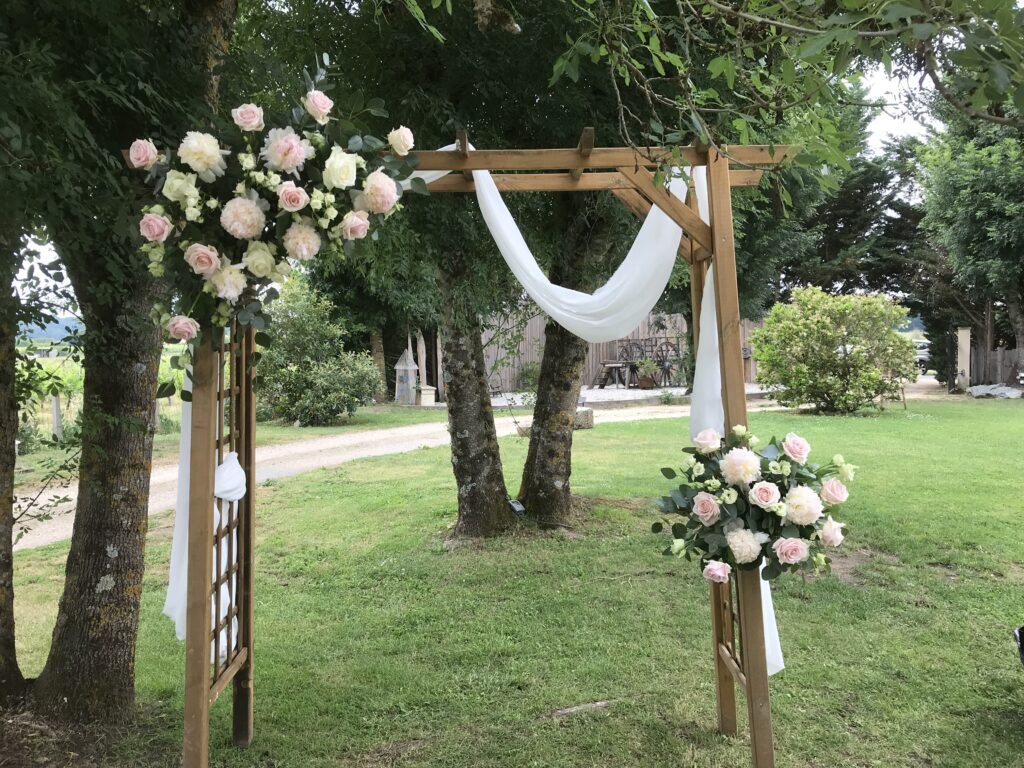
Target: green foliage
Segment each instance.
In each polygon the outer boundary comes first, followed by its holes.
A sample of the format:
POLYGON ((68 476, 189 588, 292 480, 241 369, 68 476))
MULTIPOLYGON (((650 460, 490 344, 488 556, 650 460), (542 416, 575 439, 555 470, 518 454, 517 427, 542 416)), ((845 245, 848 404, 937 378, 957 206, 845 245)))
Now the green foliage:
POLYGON ((524 392, 536 392, 538 387, 541 367, 540 362, 528 361, 521 363, 519 371, 518 390, 524 392))
POLYGON ((18 442, 18 454, 23 455, 33 453, 43 447, 47 442, 46 437, 33 419, 27 419, 19 422, 16 438, 18 442))
POLYGON ((275 311, 275 335, 272 345, 265 350, 257 371, 257 392, 280 417, 306 425, 327 425, 346 415, 350 416, 380 392, 382 385, 379 372, 368 354, 345 352, 343 344, 346 334, 344 327, 332 317, 330 302, 312 291, 303 279, 297 277, 286 285, 275 311))
POLYGON ((773 389, 772 398, 787 406, 812 405, 816 410, 829 413, 852 413, 879 398, 895 396, 899 391, 900 379, 916 379, 913 344, 894 330, 905 323, 907 311, 884 296, 832 296, 817 288, 807 287, 794 291, 792 302, 776 304, 766 318, 764 326, 753 333, 752 340, 758 365, 758 382, 773 389))

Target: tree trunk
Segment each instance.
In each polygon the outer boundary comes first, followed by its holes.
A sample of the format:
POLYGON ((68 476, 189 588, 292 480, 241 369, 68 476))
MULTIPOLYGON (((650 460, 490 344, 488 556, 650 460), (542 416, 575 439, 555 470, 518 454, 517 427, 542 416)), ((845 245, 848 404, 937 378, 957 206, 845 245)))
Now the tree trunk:
POLYGON ((185 6, 188 14, 192 21, 198 37, 197 41, 199 54, 205 57, 205 64, 210 74, 207 86, 206 100, 211 109, 217 111, 219 103, 220 67, 229 48, 238 7, 238 0, 187 0, 185 6))
POLYGON ((440 284, 443 301, 442 319, 443 352, 453 472, 457 483, 458 518, 454 531, 455 536, 479 537, 499 535, 516 527, 517 519, 509 507, 494 419, 485 372, 485 364, 479 318, 474 314, 470 317, 460 317, 450 285, 451 276, 442 276, 440 284))
POLYGON ((15 642, 13 566, 14 485, 18 407, 15 387, 17 304, 13 291, 13 284, 18 262, 12 253, 7 253, 0 278, 0 372, 0 705, 20 698, 26 686, 18 663, 15 642))
POLYGON ((388 400, 387 373, 384 346, 383 334, 380 329, 376 329, 370 332, 370 338, 371 354, 374 365, 380 373, 382 390, 381 395, 388 400))
MULTIPOLYGON (((527 460, 523 472, 519 495, 529 517, 542 525, 564 524, 571 516, 571 458, 574 422, 588 346, 587 342, 549 320, 546 326, 545 341, 527 460)), ((600 264, 612 248, 611 222, 594 195, 577 195, 562 198, 568 222, 563 246, 555 257, 550 270, 550 279, 555 284, 584 291, 592 290, 603 274, 600 264)))
POLYGON ((152 279, 144 271, 126 287, 119 301, 99 301, 93 292, 96 277, 80 259, 64 259, 85 318, 83 425, 78 494, 70 554, 50 652, 44 669, 35 686, 35 698, 41 709, 76 720, 120 720, 128 713, 134 697, 134 661, 142 586, 153 434, 152 418, 161 348, 160 332, 148 318, 154 297, 152 279))
POLYGON ((1018 352, 1018 358, 1024 365, 1024 297, 1018 294, 1009 293, 1006 300, 1006 305, 1018 352))

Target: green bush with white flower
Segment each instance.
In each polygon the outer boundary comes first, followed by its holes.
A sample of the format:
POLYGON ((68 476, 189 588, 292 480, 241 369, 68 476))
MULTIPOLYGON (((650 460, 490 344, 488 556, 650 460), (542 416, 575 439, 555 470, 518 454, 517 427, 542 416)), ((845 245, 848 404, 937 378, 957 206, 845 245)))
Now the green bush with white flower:
MULTIPOLYGON (((292 270, 292 263, 306 261, 326 252, 345 253, 367 235, 376 240, 378 227, 401 206, 402 183, 414 171, 413 136, 408 127, 395 128, 384 141, 365 131, 369 118, 388 117, 382 100, 357 93, 336 102, 327 95, 327 55, 312 75, 304 70, 304 93, 289 114, 270 116, 257 104, 241 104, 211 132, 189 131, 176 149, 159 149, 151 139, 136 139, 127 154, 130 166, 147 172, 159 200, 144 208, 139 227, 152 274, 165 277, 174 289, 175 308, 156 306, 153 316, 174 340, 193 341, 205 325, 225 326, 232 320, 262 332, 268 323, 263 307, 292 270)), ((426 194, 422 179, 411 179, 410 190, 426 194)))
POLYGON ((694 438, 694 445, 683 449, 685 456, 681 469, 664 468, 660 471, 666 478, 680 481, 679 486, 658 501, 658 506, 668 517, 651 527, 656 534, 668 529, 674 539, 664 554, 698 558, 704 577, 712 582, 727 583, 734 568, 751 571, 764 565, 763 578, 770 581, 787 571, 827 569, 831 562, 825 551, 842 545, 844 524, 834 520, 831 513, 849 498, 844 482, 853 481, 856 467, 837 455, 823 465, 809 462, 810 443, 792 432, 781 441, 773 437, 762 449, 758 438, 740 424, 724 437, 712 429, 704 429, 694 438))

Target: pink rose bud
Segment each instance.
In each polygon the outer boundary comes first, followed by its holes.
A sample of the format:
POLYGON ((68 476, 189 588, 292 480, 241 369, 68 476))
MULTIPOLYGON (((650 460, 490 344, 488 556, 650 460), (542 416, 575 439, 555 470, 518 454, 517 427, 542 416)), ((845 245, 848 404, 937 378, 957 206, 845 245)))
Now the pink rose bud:
POLYGON ((779 502, 781 497, 778 486, 773 483, 766 481, 759 481, 752 486, 749 493, 749 499, 752 504, 762 508, 766 509, 779 502))
POLYGON ((791 431, 786 436, 782 445, 783 450, 788 457, 798 464, 804 464, 806 461, 811 449, 810 445, 804 438, 800 437, 791 431))
POLYGON ((711 582, 724 584, 729 581, 732 568, 729 564, 721 561, 710 561, 703 570, 703 574, 704 578, 711 582))
POLYGON ((404 126, 399 126, 388 134, 387 138, 393 152, 399 156, 407 156, 414 146, 414 138, 411 130, 404 126))
POLYGON ((306 191, 301 187, 297 187, 293 181, 288 181, 281 184, 277 189, 279 205, 285 210, 291 212, 297 212, 306 206, 309 202, 309 197, 306 191))
POLYGON ((832 506, 844 503, 848 499, 849 495, 848 491, 844 484, 836 478, 829 478, 823 482, 820 494, 821 499, 828 505, 832 506))
POLYGON ((311 115, 318 124, 323 125, 328 122, 328 114, 335 104, 327 95, 318 90, 311 90, 303 97, 303 105, 308 113, 311 115))
POLYGON ((231 110, 231 115, 234 122, 242 131, 262 131, 264 128, 264 120, 263 109, 254 104, 248 103, 231 110))
POLYGON ((176 339, 184 341, 189 341, 195 338, 198 334, 199 330, 199 326, 197 322, 191 318, 183 315, 179 315, 171 318, 166 327, 169 335, 176 339))
POLYGON ((142 218, 139 224, 139 230, 141 235, 149 242, 164 242, 172 230, 172 222, 165 216, 153 213, 146 213, 142 218))
POLYGON ((832 547, 837 547, 841 545, 845 538, 842 530, 846 525, 835 520, 829 515, 822 527, 820 533, 820 540, 825 544, 832 547))
POLYGON ((151 139, 137 139, 131 145, 129 151, 129 161, 133 168, 150 170, 156 162, 158 158, 158 151, 151 139))
POLYGON ((721 435, 714 429, 708 428, 700 431, 693 441, 699 453, 704 454, 708 454, 718 450, 721 446, 721 435))
POLYGON ((209 278, 219 270, 221 263, 217 250, 213 247, 198 243, 194 243, 185 250, 184 259, 196 274, 209 278))
POLYGON ((703 525, 710 526, 717 522, 720 516, 720 509, 717 498, 709 493, 702 491, 695 495, 693 502, 693 515, 697 517, 703 525))
POLYGON ((369 229, 368 213, 364 211, 349 211, 343 218, 339 226, 342 237, 347 240, 361 239, 365 237, 369 229))
POLYGON ((396 203, 398 198, 397 186, 394 180, 380 169, 369 174, 364 183, 363 193, 370 212, 381 214, 390 211, 396 203))
POLYGON ((809 548, 808 544, 805 540, 797 538, 778 538, 772 546, 780 563, 787 565, 797 564, 806 560, 809 555, 809 548))

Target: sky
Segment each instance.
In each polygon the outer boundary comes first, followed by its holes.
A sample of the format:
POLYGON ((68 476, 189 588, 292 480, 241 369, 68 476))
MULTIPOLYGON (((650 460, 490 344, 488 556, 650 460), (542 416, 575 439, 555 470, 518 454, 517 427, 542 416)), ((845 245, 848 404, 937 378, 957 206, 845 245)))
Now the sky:
POLYGON ((893 137, 914 136, 922 138, 927 135, 927 127, 908 114, 901 104, 911 89, 917 90, 917 83, 904 81, 889 77, 881 66, 864 79, 871 97, 884 100, 893 105, 884 109, 869 125, 869 147, 873 153, 880 153, 886 140, 893 137))

